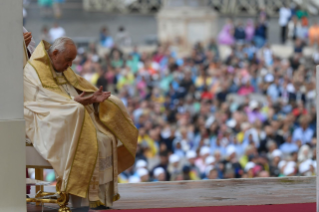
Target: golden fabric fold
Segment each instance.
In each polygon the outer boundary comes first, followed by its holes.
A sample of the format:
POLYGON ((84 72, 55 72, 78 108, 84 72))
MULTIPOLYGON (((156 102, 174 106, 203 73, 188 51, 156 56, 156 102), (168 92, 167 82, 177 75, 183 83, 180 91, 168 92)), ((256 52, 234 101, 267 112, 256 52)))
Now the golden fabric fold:
POLYGON ((95 165, 98 155, 98 147, 96 131, 95 127, 87 111, 85 111, 85 115, 82 127, 81 135, 79 140, 74 158, 68 180, 67 179, 66 190, 67 192, 74 195, 85 198, 87 194, 88 189, 94 169, 95 165))

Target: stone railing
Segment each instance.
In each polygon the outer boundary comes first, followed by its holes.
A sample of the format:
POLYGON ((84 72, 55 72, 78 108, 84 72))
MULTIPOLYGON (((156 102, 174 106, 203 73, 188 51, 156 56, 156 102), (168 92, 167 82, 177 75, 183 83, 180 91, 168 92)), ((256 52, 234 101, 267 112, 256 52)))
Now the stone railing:
POLYGON ((217 11, 222 15, 237 16, 253 16, 257 15, 260 8, 264 8, 267 13, 270 17, 278 16, 278 12, 285 2, 288 6, 292 2, 296 2, 293 0, 280 0, 282 1, 274 0, 209 0, 209 3, 211 7, 217 11))
MULTIPOLYGON (((295 2, 298 6, 298 4, 305 4, 305 1, 291 0, 226 0, 203 0, 201 5, 205 5, 217 11, 220 15, 235 16, 253 16, 257 15, 260 8, 264 8, 269 16, 273 17, 278 15, 278 11, 281 6, 285 3, 289 6, 291 2, 295 2)), ((166 7, 169 1, 173 5, 181 5, 185 4, 185 0, 121 0, 83 0, 83 8, 87 11, 101 11, 113 13, 113 12, 126 13, 131 13, 150 14, 155 13, 165 5, 166 7)), ((192 5, 192 0, 186 0, 189 2, 188 5, 192 5)))
POLYGON ((83 0, 83 8, 87 11, 99 11, 110 12, 131 13, 138 13, 145 14, 154 13, 158 11, 162 6, 162 1, 160 0, 83 0))

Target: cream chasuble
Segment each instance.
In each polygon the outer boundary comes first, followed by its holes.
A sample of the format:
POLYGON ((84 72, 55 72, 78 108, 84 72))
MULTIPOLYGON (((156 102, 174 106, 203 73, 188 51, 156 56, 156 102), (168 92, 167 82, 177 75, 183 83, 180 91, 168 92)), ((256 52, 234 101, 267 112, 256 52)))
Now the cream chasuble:
MULTIPOLYGON (((90 207, 94 208, 102 204, 106 206, 112 206, 114 193, 117 194, 117 177, 118 173, 117 166, 117 157, 116 148, 117 144, 116 137, 111 133, 104 129, 102 124, 98 121, 98 104, 85 106, 92 120, 97 131, 97 136, 99 151, 98 157, 91 181, 88 198, 83 199, 81 202, 81 206, 88 206, 90 201, 90 207)), ((57 72, 53 72, 53 77, 59 79, 58 83, 61 89, 73 99, 79 95, 74 87, 69 83, 64 78, 62 73, 57 72)), ((71 199, 74 202, 78 202, 78 198, 72 196, 71 199)))
POLYGON ((130 119, 122 102, 117 98, 112 96, 107 100, 100 104, 84 106, 74 101, 74 97, 78 95, 77 90, 86 92, 89 96, 98 89, 69 69, 62 74, 54 72, 46 51, 50 45, 43 40, 35 50, 32 56, 26 65, 24 71, 24 110, 26 125, 26 133, 36 149, 53 167, 57 175, 62 181, 61 190, 75 196, 83 198, 82 203, 95 207, 101 204, 111 206, 113 201, 120 199, 117 188, 117 175, 134 164, 138 132, 130 119))

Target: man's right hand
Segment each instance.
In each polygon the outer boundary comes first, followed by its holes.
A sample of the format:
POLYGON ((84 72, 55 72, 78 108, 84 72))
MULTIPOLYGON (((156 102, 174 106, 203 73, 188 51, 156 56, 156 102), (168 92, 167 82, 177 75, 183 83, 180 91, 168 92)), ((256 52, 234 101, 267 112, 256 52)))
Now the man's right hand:
POLYGON ((30 44, 32 37, 32 36, 31 32, 25 32, 27 33, 23 33, 24 38, 26 46, 28 47, 29 43, 30 44))
POLYGON ((87 105, 95 103, 100 103, 106 100, 107 99, 111 96, 111 92, 103 92, 103 87, 101 86, 98 91, 97 91, 92 95, 85 97, 85 92, 83 92, 78 96, 75 97, 74 100, 79 103, 83 105, 87 105))

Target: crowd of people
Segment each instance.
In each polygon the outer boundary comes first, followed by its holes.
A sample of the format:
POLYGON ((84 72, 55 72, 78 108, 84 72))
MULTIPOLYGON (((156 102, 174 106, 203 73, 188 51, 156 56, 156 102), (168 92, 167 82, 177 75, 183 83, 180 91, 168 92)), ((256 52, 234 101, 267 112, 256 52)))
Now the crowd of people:
MULTIPOLYGON (((74 71, 92 83, 120 97, 139 131, 135 165, 119 175, 119 183, 188 180, 241 178, 295 176, 310 176, 316 174, 316 115, 315 100, 316 94, 315 65, 318 60, 305 58, 301 51, 305 46, 313 44, 311 28, 319 27, 316 23, 310 28, 302 22, 303 18, 291 14, 287 23, 293 23, 301 29, 288 27, 286 38, 293 40, 294 52, 291 58, 285 59, 274 56, 267 39, 267 16, 261 10, 256 22, 248 19, 246 26, 241 22, 228 21, 216 38, 211 40, 208 44, 198 43, 188 50, 188 56, 181 56, 180 52, 186 50, 177 42, 160 43, 153 53, 139 51, 139 47, 133 47, 130 52, 125 52, 123 48, 132 45, 132 41, 124 27, 120 27, 114 40, 105 26, 101 30, 99 43, 90 45, 87 49, 80 47, 72 67, 74 71), (222 58, 219 45, 228 45, 232 51, 226 58, 222 58), (97 45, 108 49, 108 53, 104 55, 97 54, 97 45)), ((51 179, 53 174, 49 171, 51 179)))
MULTIPOLYGON (((281 29, 277 31, 279 36, 281 44, 301 43, 297 45, 304 45, 308 42, 310 46, 312 46, 319 43, 319 24, 315 21, 312 26, 309 26, 309 17, 307 12, 301 8, 294 5, 290 8, 285 5, 279 9, 279 18, 278 23, 281 29)), ((266 44, 268 40, 268 18, 267 14, 264 9, 261 9, 258 15, 257 21, 254 24, 254 20, 249 19, 244 25, 240 20, 235 27, 230 19, 227 24, 225 24, 221 32, 218 37, 219 44, 232 45, 236 43, 254 42, 256 47, 260 48, 266 44)))
MULTIPOLYGON (((121 49, 122 45, 109 35, 107 28, 102 28, 100 36, 100 45, 109 47, 109 52, 102 56, 97 53, 95 44, 90 45, 87 51, 82 48, 78 49, 78 56, 74 62, 73 70, 94 84, 112 92, 121 98, 139 131, 138 144, 136 155, 136 162, 134 166, 119 175, 119 182, 147 182, 151 181, 241 178, 291 176, 306 176, 315 175, 316 165, 316 136, 315 77, 314 64, 306 64, 300 48, 307 44, 306 37, 300 41, 296 39, 294 55, 288 59, 282 59, 274 56, 266 41, 260 42, 257 38, 260 34, 258 29, 244 31, 241 22, 235 27, 228 21, 216 42, 212 39, 205 47, 201 42, 195 45, 186 57, 179 57, 179 47, 173 43, 161 43, 154 53, 140 52, 137 47, 127 54, 121 49), (225 60, 221 59, 218 45, 223 43, 225 28, 229 29, 233 32, 228 38, 234 42, 226 44, 231 46, 232 52, 225 60)), ((124 43, 129 43, 124 28, 120 28, 124 43)), ((254 27, 253 21, 247 23, 254 27)))

